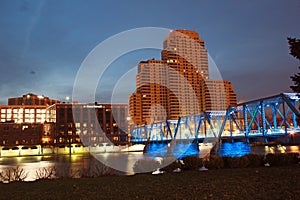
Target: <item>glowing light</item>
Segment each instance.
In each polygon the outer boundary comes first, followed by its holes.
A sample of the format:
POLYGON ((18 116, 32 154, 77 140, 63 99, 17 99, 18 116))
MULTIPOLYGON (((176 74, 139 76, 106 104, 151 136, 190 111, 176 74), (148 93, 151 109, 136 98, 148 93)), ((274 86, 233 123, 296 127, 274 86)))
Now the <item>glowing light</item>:
POLYGON ((48 137, 43 137, 42 139, 42 143, 46 143, 50 142, 50 138, 48 137))
POLYGON ((40 99, 43 99, 45 97, 41 95, 36 96, 40 99))

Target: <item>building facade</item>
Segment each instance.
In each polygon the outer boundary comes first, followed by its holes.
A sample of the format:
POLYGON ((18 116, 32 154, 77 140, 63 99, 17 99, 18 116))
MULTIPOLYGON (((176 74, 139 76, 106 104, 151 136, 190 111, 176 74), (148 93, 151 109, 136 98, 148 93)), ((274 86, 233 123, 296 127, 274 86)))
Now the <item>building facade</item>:
POLYGON ((0 121, 3 122, 28 123, 44 123, 46 118, 46 110, 47 106, 41 105, 2 105, 4 106, 0 106, 0 121))
POLYGON ((201 91, 202 101, 202 107, 203 111, 220 111, 225 110, 231 105, 235 105, 236 103, 236 94, 233 89, 233 86, 229 81, 225 80, 202 80, 201 82, 200 80, 201 87, 200 85, 201 91))
POLYGON ((203 40, 200 39, 199 35, 196 31, 184 30, 178 30, 176 31, 171 31, 168 36, 163 42, 163 49, 161 53, 161 60, 155 60, 141 61, 138 65, 138 73, 136 76, 136 92, 129 97, 130 115, 133 122, 139 125, 152 123, 169 119, 179 119, 177 117, 197 114, 203 111, 216 110, 226 110, 228 106, 236 104, 236 95, 230 82, 221 80, 209 80, 208 58, 208 54, 203 40))
POLYGON ((3 123, 0 123, 0 146, 10 146, 23 145, 27 146, 34 145, 39 145, 43 143, 42 139, 43 135, 43 124, 39 123, 20 123, 7 122, 3 123))
POLYGON ((67 146, 74 143, 88 145, 96 145, 99 143, 108 143, 112 142, 115 145, 123 145, 128 144, 128 125, 127 121, 128 115, 128 105, 120 104, 73 104, 65 103, 40 96, 31 94, 27 94, 20 98, 10 98, 9 102, 14 105, 4 105, 0 106, 0 146, 40 145, 61 146, 67 146))
POLYGON ((46 118, 48 123, 53 123, 55 127, 53 135, 53 143, 57 145, 65 145, 69 143, 82 143, 86 146, 95 146, 101 143, 107 143, 111 142, 115 145, 124 145, 128 143, 127 125, 128 109, 128 105, 122 104, 55 104, 55 105, 48 107, 46 113, 46 118))
POLYGON ((46 97, 42 95, 38 95, 30 93, 26 94, 21 97, 9 98, 8 101, 8 105, 40 105, 47 106, 52 105, 58 103, 62 103, 58 100, 51 99, 48 97, 46 97))
POLYGON ((46 108, 51 104, 56 103, 60 101, 50 99, 46 97, 29 93, 21 97, 13 98, 8 98, 8 105, 0 105, 0 146, 15 146, 26 145, 24 146, 37 145, 50 144, 52 140, 51 139, 51 132, 46 128, 50 126, 46 121, 46 108))

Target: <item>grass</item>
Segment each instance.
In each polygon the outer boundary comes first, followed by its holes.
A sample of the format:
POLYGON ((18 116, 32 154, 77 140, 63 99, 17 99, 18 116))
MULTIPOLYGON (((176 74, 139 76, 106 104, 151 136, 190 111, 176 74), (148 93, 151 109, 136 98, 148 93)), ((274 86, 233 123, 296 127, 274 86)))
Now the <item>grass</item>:
POLYGON ((0 184, 0 199, 99 199, 244 199, 298 199, 300 195, 300 165, 295 165, 297 164, 283 167, 265 167, 255 168, 229 169, 209 170, 204 172, 194 171, 185 171, 181 173, 166 173, 161 175, 139 174, 132 176, 110 176, 95 178, 44 180, 32 182, 17 182, 6 184, 0 184))

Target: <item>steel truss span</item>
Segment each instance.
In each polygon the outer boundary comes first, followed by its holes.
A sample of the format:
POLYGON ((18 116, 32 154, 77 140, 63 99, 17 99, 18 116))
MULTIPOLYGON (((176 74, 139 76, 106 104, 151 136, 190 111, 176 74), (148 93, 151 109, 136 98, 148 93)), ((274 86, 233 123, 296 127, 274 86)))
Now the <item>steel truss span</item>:
POLYGON ((286 135, 300 131, 298 120, 300 116, 299 108, 300 94, 292 93, 282 93, 277 95, 238 104, 237 105, 228 107, 226 111, 207 111, 196 115, 188 116, 183 116, 175 120, 168 120, 138 127, 132 128, 131 133, 131 142, 138 143, 149 141, 156 142, 165 142, 173 140, 188 140, 197 141, 210 138, 219 140, 224 137, 228 137, 235 138, 242 137, 246 138, 251 137, 262 137, 286 135))

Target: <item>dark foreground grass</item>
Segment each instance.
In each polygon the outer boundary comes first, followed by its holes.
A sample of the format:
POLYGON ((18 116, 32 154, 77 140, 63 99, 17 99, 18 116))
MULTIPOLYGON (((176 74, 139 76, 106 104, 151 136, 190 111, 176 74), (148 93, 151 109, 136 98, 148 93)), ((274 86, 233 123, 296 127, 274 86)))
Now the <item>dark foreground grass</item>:
POLYGON ((0 184, 0 199, 245 199, 299 199, 300 195, 300 165, 293 165, 285 167, 265 167, 257 168, 229 169, 211 170, 203 172, 195 171, 187 171, 180 173, 167 173, 160 175, 142 174, 131 176, 116 176, 93 178, 71 179, 49 180, 45 180, 27 183, 23 182, 19 182, 6 184, 0 184))

